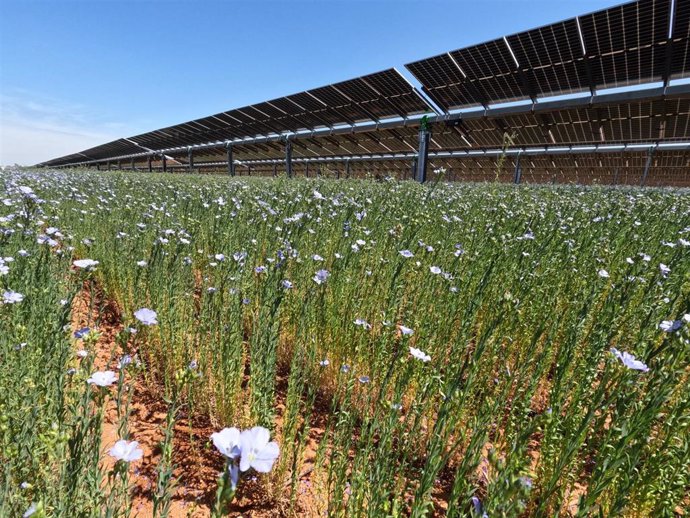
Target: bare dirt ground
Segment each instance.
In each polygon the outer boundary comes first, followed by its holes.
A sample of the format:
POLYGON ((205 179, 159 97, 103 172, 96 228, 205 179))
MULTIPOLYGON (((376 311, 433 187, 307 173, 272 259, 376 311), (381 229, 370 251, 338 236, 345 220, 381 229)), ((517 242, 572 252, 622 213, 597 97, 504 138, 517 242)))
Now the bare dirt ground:
MULTIPOLYGON (((170 518, 199 518, 209 516, 214 501, 218 475, 224 466, 222 457, 209 442, 210 435, 216 430, 206 416, 194 415, 192 419, 183 409, 174 427, 173 450, 174 475, 178 482, 172 501, 170 518)), ((156 471, 161 455, 161 444, 168 406, 163 399, 163 387, 154 381, 145 383, 140 377, 132 380, 128 375, 124 383, 132 385, 131 414, 128 425, 132 440, 137 440, 144 453, 140 461, 132 463, 130 475, 133 499, 132 516, 142 518, 153 516, 153 495, 156 485, 156 471)), ((300 484, 295 511, 288 513, 281 494, 276 498, 268 494, 265 484, 256 477, 250 477, 242 482, 228 516, 266 518, 289 516, 323 516, 315 494, 314 483, 311 479, 316 450, 324 429, 316 425, 311 431, 300 472, 300 484)), ((72 326, 74 330, 93 325, 96 317, 100 319, 98 330, 101 334, 95 349, 94 369, 117 371, 117 364, 123 353, 117 346, 116 337, 123 327, 119 309, 116 304, 103 300, 101 291, 96 288, 94 308, 102 308, 90 314, 90 294, 86 285, 73 303, 72 326)), ((113 463, 107 452, 118 439, 116 405, 113 398, 108 399, 103 423, 102 444, 104 467, 109 468, 113 463)), ((276 409, 278 414, 276 436, 280 438, 280 428, 287 385, 286 376, 280 376, 277 385, 278 392, 276 409)))

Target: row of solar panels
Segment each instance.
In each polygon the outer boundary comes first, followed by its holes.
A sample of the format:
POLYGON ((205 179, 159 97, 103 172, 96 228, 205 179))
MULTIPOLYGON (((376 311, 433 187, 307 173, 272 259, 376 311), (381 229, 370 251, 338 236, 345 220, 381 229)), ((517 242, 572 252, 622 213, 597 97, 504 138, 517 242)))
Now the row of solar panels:
MULTIPOLYGON (((608 144, 663 141, 668 142, 687 140, 690 133, 690 98, 630 102, 574 108, 544 113, 529 112, 496 118, 468 118, 435 127, 430 140, 430 151, 500 148, 506 145, 521 147, 545 145, 553 146, 574 144, 608 144), (506 135, 510 135, 510 141, 506 142, 506 135)), ((410 125, 402 127, 365 131, 354 134, 337 134, 297 139, 292 142, 293 157, 320 157, 356 154, 399 153, 416 152, 418 144, 418 126, 410 125)), ((285 154, 284 145, 279 142, 242 143, 234 146, 234 157, 238 160, 284 159, 285 154)), ((195 151, 195 162, 216 159, 226 156, 221 147, 195 151)))
MULTIPOLYGON (((647 151, 638 150, 621 153, 569 154, 526 156, 520 157, 520 165, 523 182, 554 183, 600 183, 640 185, 649 156, 647 151)), ((513 181, 517 158, 516 154, 503 157, 474 156, 462 158, 430 158, 430 169, 442 168, 447 169, 444 178, 451 181, 492 181, 497 178, 507 181, 513 181)), ((395 160, 379 161, 354 161, 348 166, 345 162, 317 163, 294 162, 293 174, 297 176, 314 176, 319 175, 361 177, 376 175, 396 175, 402 178, 411 178, 412 172, 409 160, 395 160)), ((690 186, 690 151, 658 150, 654 156, 645 181, 645 185, 677 185, 690 186)), ((269 176, 284 171, 284 164, 266 164, 237 165, 237 175, 269 176)), ((202 164, 205 168, 225 170, 224 162, 202 164)))
POLYGON ((109 143, 48 162, 44 165, 57 165, 88 160, 98 160, 148 151, 275 134, 289 133, 389 119, 405 119, 411 116, 438 111, 429 99, 443 112, 464 108, 554 96, 564 94, 688 77, 690 73, 690 0, 640 0, 408 64, 406 68, 418 79, 426 96, 421 95, 395 68, 388 70, 202 118, 109 143))

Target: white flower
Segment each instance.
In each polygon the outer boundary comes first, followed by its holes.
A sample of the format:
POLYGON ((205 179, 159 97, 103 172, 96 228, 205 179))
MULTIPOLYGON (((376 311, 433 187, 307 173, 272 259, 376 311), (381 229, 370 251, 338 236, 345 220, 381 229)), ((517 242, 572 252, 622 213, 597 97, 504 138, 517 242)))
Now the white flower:
POLYGON ((602 269, 598 271, 598 275, 603 278, 609 278, 610 276, 608 272, 606 270, 602 269))
POLYGON ((150 309, 146 308, 142 308, 134 312, 135 318, 145 325, 154 325, 158 324, 157 319, 157 313, 150 309))
POLYGON ((354 322, 355 325, 360 326, 366 329, 371 329, 371 325, 365 320, 360 318, 356 318, 354 322))
POLYGON ((659 326, 660 329, 666 332, 673 332, 679 329, 682 325, 682 321, 678 320, 665 320, 660 323, 659 326))
POLYGON ((433 274, 437 275, 442 273, 442 269, 436 266, 431 266, 430 268, 430 272, 433 274))
POLYGON ((36 513, 38 509, 36 503, 32 503, 27 510, 23 513, 22 517, 24 518, 28 518, 36 513))
POLYGON ((414 330, 405 326, 401 325, 399 325, 400 332, 401 332, 403 336, 411 336, 414 332, 414 330))
POLYGON ((74 266, 75 266, 82 269, 90 269, 94 267, 99 264, 99 261, 94 260, 90 259, 83 259, 79 260, 76 260, 73 262, 74 266))
POLYGON ((409 347, 410 354, 415 358, 416 358, 426 363, 430 361, 431 357, 419 349, 413 347, 409 347))
POLYGON ((232 428, 225 428, 219 432, 216 432, 211 435, 211 440, 220 453, 229 458, 236 459, 240 454, 240 430, 232 426, 232 428))
POLYGON ((328 359, 324 359, 319 362, 319 365, 322 367, 326 367, 330 365, 330 361, 328 359))
POLYGON ((412 258, 414 255, 411 251, 406 249, 407 250, 403 250, 399 251, 399 253, 402 257, 407 258, 412 258))
POLYGON ((649 368, 642 362, 629 353, 625 352, 620 352, 615 348, 611 348, 611 352, 617 358, 628 368, 632 370, 639 370, 645 372, 649 371, 649 368))
POLYGON ((147 266, 147 262, 145 260, 141 260, 136 262, 137 266, 142 267, 142 268, 147 266))
POLYGON ((118 440, 109 451, 110 456, 114 458, 118 461, 129 462, 135 461, 141 459, 143 455, 143 451, 139 447, 139 443, 136 441, 118 440))
POLYGON ((8 290, 3 293, 3 303, 8 304, 21 303, 24 299, 24 295, 20 293, 8 290))
POLYGON ((241 471, 247 471, 250 467, 254 469, 258 472, 265 473, 270 472, 275 461, 279 455, 279 446, 275 441, 269 442, 270 438, 270 433, 266 428, 260 427, 255 427, 251 429, 243 431, 240 436, 240 447, 241 451, 240 468, 241 471))
POLYGON ((661 262, 659 266, 661 274, 665 279, 667 277, 671 270, 668 266, 662 263, 661 262))
POLYGON ((114 371, 107 370, 109 371, 98 371, 93 373, 90 378, 86 379, 88 383, 96 385, 100 387, 106 387, 111 385, 117 381, 117 376, 114 371))

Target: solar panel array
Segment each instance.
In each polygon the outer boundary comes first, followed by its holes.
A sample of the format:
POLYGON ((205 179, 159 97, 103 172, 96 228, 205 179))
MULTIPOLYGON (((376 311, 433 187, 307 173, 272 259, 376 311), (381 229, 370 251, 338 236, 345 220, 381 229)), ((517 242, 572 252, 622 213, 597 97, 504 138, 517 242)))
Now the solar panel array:
MULTIPOLYGON (((422 92, 445 113, 430 119, 434 122, 429 151, 501 148, 505 146, 541 146, 686 141, 690 134, 690 95, 657 95, 653 98, 584 103, 571 98, 550 108, 544 98, 576 93, 657 82, 664 83, 690 77, 690 0, 639 0, 444 54, 405 65, 421 84, 422 92), (447 116, 455 110, 525 100, 535 102, 529 110, 514 111, 482 110, 447 116)), ((434 112, 434 107, 395 68, 224 112, 112 142, 41 164, 50 165, 113 161, 136 155, 139 163, 164 150, 168 156, 180 156, 178 165, 185 165, 188 146, 210 145, 195 151, 195 166, 222 161, 225 155, 224 142, 233 141, 235 159, 241 161, 284 159, 286 149, 277 137, 290 134, 295 159, 416 152, 418 147, 419 114, 434 112), (369 131, 361 131, 361 123, 370 125, 369 131), (340 128, 353 128, 344 134, 340 128)))

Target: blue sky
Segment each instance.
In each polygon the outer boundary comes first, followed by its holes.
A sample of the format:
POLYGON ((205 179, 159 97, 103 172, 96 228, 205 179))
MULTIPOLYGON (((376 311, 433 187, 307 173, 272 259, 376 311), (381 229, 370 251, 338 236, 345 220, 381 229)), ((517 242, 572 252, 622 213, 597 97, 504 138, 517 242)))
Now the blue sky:
POLYGON ((0 164, 30 164, 81 150, 100 143, 388 68, 395 65, 402 72, 404 63, 621 3, 615 0, 288 0, 277 1, 59 0, 0 0, 0 164))

